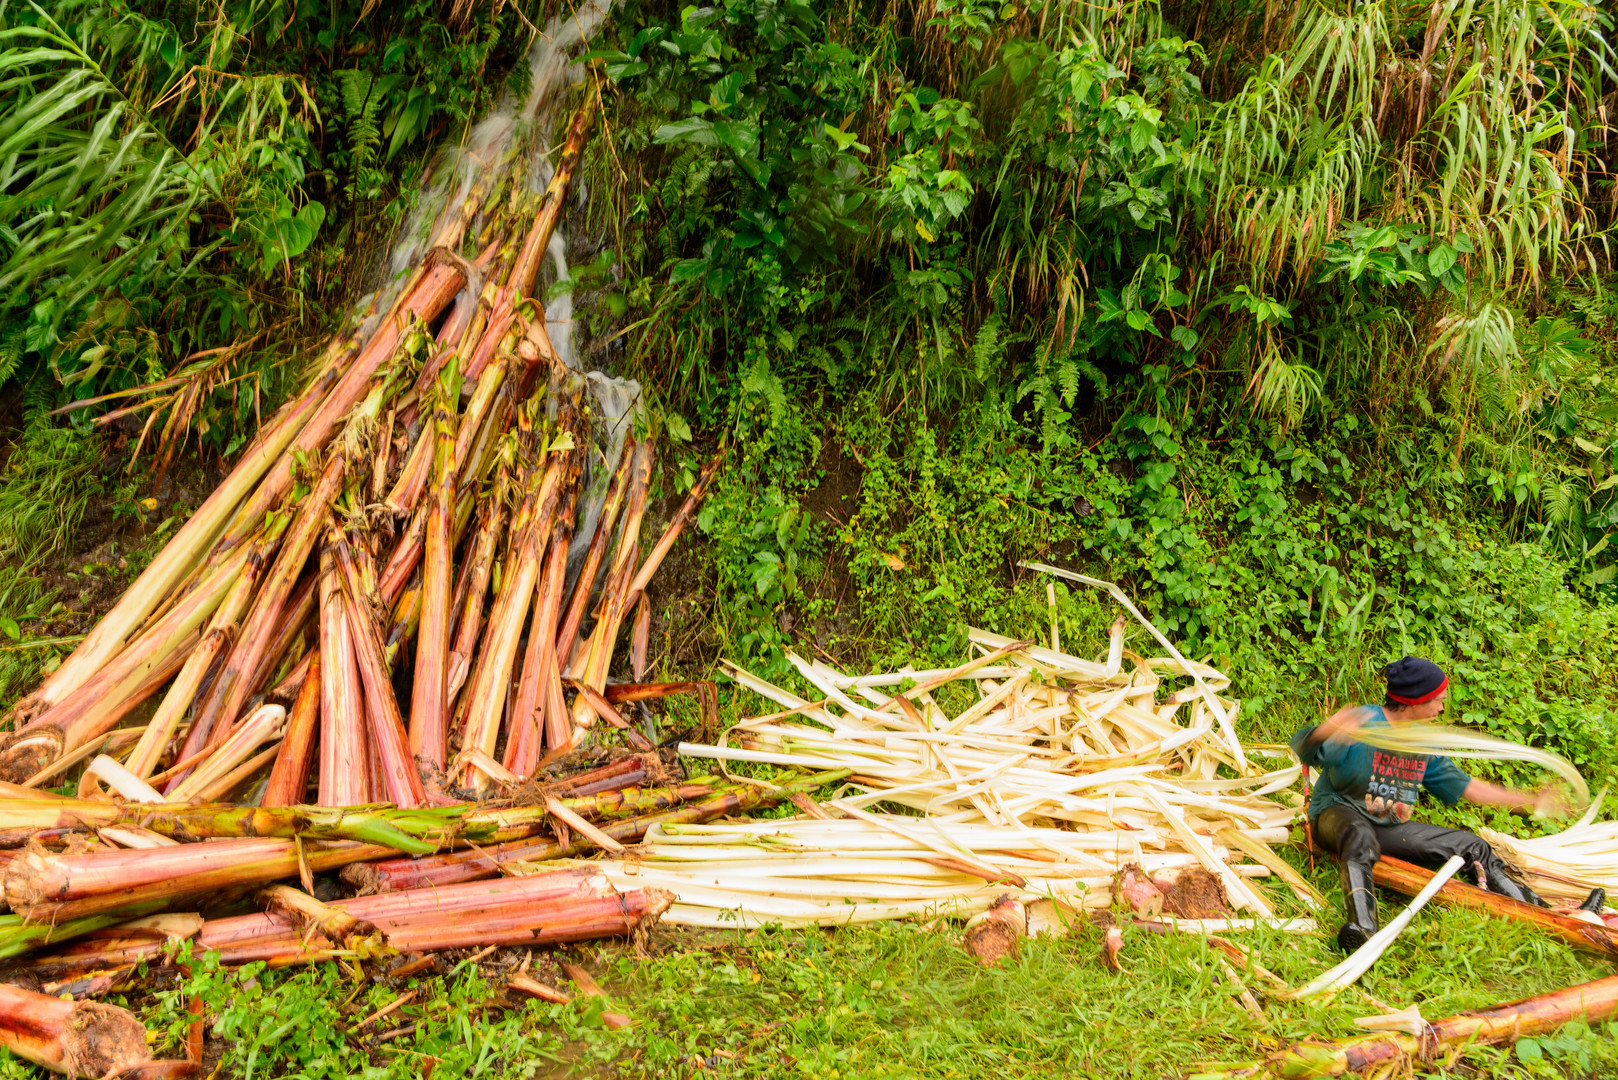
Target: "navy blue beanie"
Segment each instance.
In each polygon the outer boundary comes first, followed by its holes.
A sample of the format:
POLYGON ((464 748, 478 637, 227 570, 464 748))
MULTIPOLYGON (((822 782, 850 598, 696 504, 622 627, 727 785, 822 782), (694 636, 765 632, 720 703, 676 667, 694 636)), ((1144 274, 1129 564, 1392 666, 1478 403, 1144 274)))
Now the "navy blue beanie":
POLYGON ((1432 700, 1447 687, 1447 677, 1441 668, 1430 661, 1419 657, 1407 656, 1388 665, 1385 670, 1387 685, 1387 697, 1397 703, 1408 706, 1422 704, 1432 700))

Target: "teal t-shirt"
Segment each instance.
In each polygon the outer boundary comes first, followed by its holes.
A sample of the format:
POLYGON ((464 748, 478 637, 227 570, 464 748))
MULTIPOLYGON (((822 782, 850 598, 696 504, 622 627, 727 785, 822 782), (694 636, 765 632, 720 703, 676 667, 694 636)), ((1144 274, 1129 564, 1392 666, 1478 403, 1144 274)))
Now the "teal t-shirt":
MULTIPOLYGON (((1401 754, 1371 747, 1359 741, 1319 741, 1311 746, 1306 743, 1318 725, 1308 725, 1298 730, 1289 741, 1300 762, 1317 772, 1308 811, 1311 821, 1331 805, 1351 806, 1379 825, 1398 824, 1393 807, 1400 802, 1414 808, 1422 786, 1450 807, 1459 802, 1472 778, 1445 756, 1401 754)), ((1362 725, 1365 730, 1389 724, 1380 706, 1368 706, 1375 714, 1362 725)))

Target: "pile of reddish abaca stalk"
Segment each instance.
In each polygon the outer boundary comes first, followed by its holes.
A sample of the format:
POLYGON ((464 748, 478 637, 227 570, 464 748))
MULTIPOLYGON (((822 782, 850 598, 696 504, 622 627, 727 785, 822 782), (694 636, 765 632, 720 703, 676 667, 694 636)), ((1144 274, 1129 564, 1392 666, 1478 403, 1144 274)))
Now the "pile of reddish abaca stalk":
POLYGON ((15 730, 0 747, 0 780, 33 787, 94 751, 125 751, 121 769, 97 765, 79 791, 94 798, 105 781, 129 799, 152 787, 168 801, 222 801, 269 768, 262 806, 445 805, 521 777, 579 747, 598 718, 624 724, 602 693, 621 627, 634 621, 636 670, 642 666, 650 610, 643 591, 693 512, 718 463, 708 466, 658 541, 643 552, 641 533, 654 457, 652 439, 628 437, 576 575, 569 568, 582 465, 589 443, 585 380, 561 363, 529 295, 582 149, 589 109, 575 118, 553 179, 535 211, 523 196, 522 169, 447 208, 436 225, 431 252, 372 333, 333 341, 307 385, 269 421, 229 475, 66 661, 12 712, 15 730), (108 737, 149 698, 159 702, 145 726, 108 737), (484 221, 474 262, 457 255, 473 220, 484 221), (480 302, 450 304, 484 279, 480 302), (583 629, 595 596, 593 630, 583 629))
MULTIPOLYGON (((435 222, 429 250, 382 317, 329 345, 303 389, 267 422, 229 475, 59 668, 11 713, 13 731, 0 742, 0 951, 12 980, 77 997, 109 990, 141 962, 162 963, 166 942, 187 938, 233 962, 291 963, 634 934, 670 902, 659 889, 616 890, 598 871, 572 870, 490 882, 505 862, 622 849, 656 824, 702 822, 790 795, 712 778, 682 781, 618 708, 670 692, 696 692, 711 723, 716 702, 710 684, 642 684, 650 610, 645 588, 693 514, 719 463, 710 463, 661 534, 641 547, 655 452, 651 435, 629 433, 597 461, 587 381, 561 361, 532 292, 589 128, 589 105, 574 117, 548 187, 530 195, 520 152, 483 173, 435 222), (608 685, 608 672, 627 623, 634 683, 608 685), (586 745, 602 720, 628 748, 586 745), (52 792, 82 766, 76 798, 52 792), (586 493, 587 462, 596 463, 598 508, 586 493)), ((139 1063, 144 1041, 99 1057, 67 1037, 97 1019, 23 997, 6 1010, 34 1036, 0 1025, 0 1042, 61 1071, 98 1074, 139 1063), (27 1040, 59 1027, 63 1033, 42 1050, 27 1040)))
POLYGON ((331 960, 371 961, 396 975, 422 969, 441 950, 545 945, 637 934, 669 907, 672 895, 657 888, 615 889, 603 872, 587 865, 501 878, 511 865, 633 845, 655 826, 700 822, 768 806, 847 775, 819 774, 775 789, 705 778, 677 781, 664 753, 608 753, 608 763, 550 782, 503 789, 503 797, 445 807, 261 807, 49 798, 0 800, 8 825, 0 843, 33 842, 0 850, 4 906, 0 928, 0 1046, 68 1075, 185 1075, 185 1062, 151 1063, 139 1024, 124 1010, 58 998, 86 998, 139 984, 142 972, 177 965, 176 943, 190 941, 194 951, 216 951, 221 963, 283 966, 331 960))

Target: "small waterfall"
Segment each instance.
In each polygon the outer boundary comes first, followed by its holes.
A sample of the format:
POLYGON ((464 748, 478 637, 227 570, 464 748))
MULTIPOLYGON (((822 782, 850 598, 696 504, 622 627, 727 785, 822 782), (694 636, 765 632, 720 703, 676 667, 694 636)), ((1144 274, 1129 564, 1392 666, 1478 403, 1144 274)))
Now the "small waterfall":
MULTIPOLYGON (((435 226, 448 207, 461 206, 479 179, 522 167, 529 192, 543 192, 553 174, 550 154, 569 117, 555 108, 560 91, 582 81, 585 71, 572 59, 579 46, 591 38, 610 13, 614 0, 593 0, 551 20, 534 41, 526 57, 530 72, 528 93, 521 102, 507 95, 471 128, 464 145, 444 149, 432 165, 424 186, 384 262, 387 282, 357 304, 357 311, 370 311, 371 326, 361 326, 367 335, 395 298, 409 273, 428 254, 435 226)), ((573 296, 565 290, 545 304, 547 327, 554 347, 565 364, 585 378, 593 403, 592 444, 577 514, 569 572, 575 572, 592 535, 610 477, 621 460, 625 437, 645 405, 640 385, 635 380, 616 378, 599 371, 582 372, 573 327, 573 296)), ((546 251, 559 282, 569 280, 566 231, 559 222, 546 251)), ((458 305, 477 303, 477 288, 471 285, 455 300, 458 305)), ((586 197, 576 181, 573 198, 586 197)), ((475 236, 478 221, 468 233, 475 236)))

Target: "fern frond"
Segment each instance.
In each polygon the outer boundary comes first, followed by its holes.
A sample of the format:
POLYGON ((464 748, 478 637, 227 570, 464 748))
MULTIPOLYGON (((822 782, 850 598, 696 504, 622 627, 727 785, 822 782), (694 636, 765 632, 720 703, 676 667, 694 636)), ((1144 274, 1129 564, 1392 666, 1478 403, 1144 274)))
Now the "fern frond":
POLYGON ((990 372, 1003 358, 1004 348, 1003 340, 1004 322, 998 313, 987 318, 979 328, 971 348, 974 377, 980 381, 987 379, 990 372))
POLYGON ((1546 477, 1541 489, 1541 496, 1547 518, 1553 525, 1565 525, 1573 523, 1580 508, 1581 501, 1574 483, 1571 479, 1555 480, 1546 477))
POLYGON ((344 112, 348 122, 347 133, 348 144, 357 168, 374 162, 381 140, 381 133, 377 117, 383 95, 377 92, 377 79, 371 72, 355 69, 344 69, 337 72, 344 112))
POLYGON ((8 328, 0 338, 0 385, 3 385, 17 373, 23 357, 27 350, 25 326, 14 324, 8 328))

